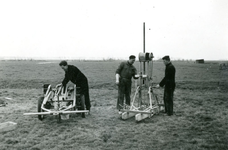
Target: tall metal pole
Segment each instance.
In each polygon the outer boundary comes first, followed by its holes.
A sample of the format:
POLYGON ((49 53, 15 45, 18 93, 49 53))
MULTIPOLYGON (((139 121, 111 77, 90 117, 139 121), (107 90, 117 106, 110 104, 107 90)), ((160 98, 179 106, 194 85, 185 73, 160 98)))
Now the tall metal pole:
MULTIPOLYGON (((143 22, 143 53, 145 53, 145 22, 143 22)), ((143 74, 145 74, 145 62, 143 62, 143 74)))
POLYGON ((145 53, 145 22, 143 22, 143 53, 145 53))

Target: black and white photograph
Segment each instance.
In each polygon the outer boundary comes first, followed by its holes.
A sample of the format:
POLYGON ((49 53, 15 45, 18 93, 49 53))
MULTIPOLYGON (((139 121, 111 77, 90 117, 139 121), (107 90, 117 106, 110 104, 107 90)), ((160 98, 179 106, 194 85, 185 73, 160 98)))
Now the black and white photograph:
POLYGON ((0 0, 0 150, 7 150, 146 150, 228 150, 228 15, 228 1, 223 0, 82 0, 0 0))

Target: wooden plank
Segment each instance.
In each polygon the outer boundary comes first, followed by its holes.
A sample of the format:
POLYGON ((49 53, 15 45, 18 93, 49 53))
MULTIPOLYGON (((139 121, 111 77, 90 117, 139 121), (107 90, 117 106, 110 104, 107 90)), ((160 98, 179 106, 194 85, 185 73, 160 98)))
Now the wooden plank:
POLYGON ((121 110, 122 112, 135 113, 135 114, 140 113, 147 114, 151 114, 152 112, 147 111, 143 111, 133 110, 121 110))
POLYGON ((135 113, 123 112, 121 115, 123 120, 125 120, 134 116, 135 116, 135 113))
POLYGON ((142 114, 140 113, 135 115, 135 119, 136 121, 140 121, 149 117, 153 116, 153 114, 149 115, 151 114, 142 114))

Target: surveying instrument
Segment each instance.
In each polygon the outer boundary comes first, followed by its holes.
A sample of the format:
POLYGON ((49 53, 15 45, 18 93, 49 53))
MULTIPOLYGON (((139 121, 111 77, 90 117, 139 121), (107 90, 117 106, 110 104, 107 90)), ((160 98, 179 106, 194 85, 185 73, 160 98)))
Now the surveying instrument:
POLYGON ((125 120, 134 116, 136 121, 140 121, 146 118, 149 118, 156 114, 157 114, 162 110, 164 105, 159 103, 157 96, 153 91, 152 81, 153 61, 153 57, 154 59, 153 53, 149 53, 145 52, 145 23, 143 23, 143 45, 144 43, 143 54, 141 51, 138 56, 140 64, 139 65, 139 74, 135 76, 139 77, 138 78, 136 84, 137 82, 136 90, 134 94, 133 99, 130 106, 124 105, 123 109, 121 109, 119 114, 122 119, 125 120))

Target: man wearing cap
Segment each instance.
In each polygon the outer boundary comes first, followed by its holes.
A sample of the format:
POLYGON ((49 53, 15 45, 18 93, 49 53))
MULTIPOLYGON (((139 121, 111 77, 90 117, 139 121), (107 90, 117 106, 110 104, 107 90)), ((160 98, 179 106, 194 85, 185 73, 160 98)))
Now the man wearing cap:
POLYGON ((131 86, 132 80, 131 82, 132 76, 135 79, 139 78, 137 76, 136 78, 137 71, 135 67, 133 66, 136 57, 133 55, 131 55, 128 61, 124 62, 121 63, 116 71, 116 83, 118 86, 118 93, 117 108, 118 110, 123 109, 124 102, 124 98, 125 96, 126 104, 129 105, 130 105, 131 86))
POLYGON ((175 72, 176 72, 175 68, 171 62, 170 63, 170 58, 169 56, 165 56, 162 58, 164 65, 165 63, 166 68, 165 69, 165 76, 162 80, 156 87, 161 87, 165 86, 164 93, 164 95, 163 100, 164 98, 165 112, 166 112, 168 116, 173 115, 173 95, 175 88, 175 72))
MULTIPOLYGON (((86 108, 86 109, 90 111, 91 103, 90 105, 89 90, 88 81, 86 77, 77 67, 72 65, 68 65, 66 61, 61 61, 59 64, 59 65, 65 72, 65 77, 63 81, 62 82, 63 87, 66 87, 66 84, 70 81, 75 84, 76 84, 77 87, 80 87, 80 98, 85 102, 86 108)), ((82 113, 82 117, 85 118, 85 113, 82 113)))

